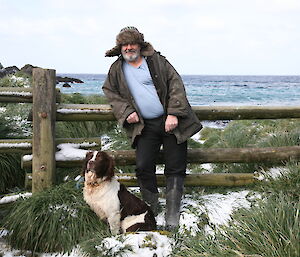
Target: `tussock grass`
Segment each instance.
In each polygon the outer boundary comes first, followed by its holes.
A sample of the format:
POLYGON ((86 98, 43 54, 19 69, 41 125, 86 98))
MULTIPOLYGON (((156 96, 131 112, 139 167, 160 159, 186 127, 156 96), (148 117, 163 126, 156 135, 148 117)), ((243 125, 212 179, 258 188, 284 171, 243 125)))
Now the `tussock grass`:
POLYGON ((283 131, 281 131, 275 134, 271 135, 264 140, 260 141, 258 145, 262 147, 274 147, 287 146, 291 146, 300 145, 300 129, 298 128, 296 128, 289 132, 283 131))
POLYGON ((281 174, 282 175, 276 178, 272 178, 271 176, 266 175, 267 180, 263 183, 258 184, 255 189, 255 190, 263 192, 267 192, 268 195, 276 196, 282 194, 283 191, 285 195, 289 197, 290 201, 296 201, 294 202, 300 201, 300 195, 299 191, 300 185, 300 163, 292 162, 290 162, 285 164, 286 171, 281 174))
POLYGON ((21 168, 21 155, 19 154, 1 154, 0 152, 0 193, 4 193, 16 187, 19 188, 23 188, 24 186, 25 176, 25 172, 21 168))
POLYGON ((206 147, 247 147, 280 146, 299 145, 300 141, 299 137, 300 129, 299 131, 300 121, 296 119, 284 119, 282 120, 255 120, 231 121, 224 130, 219 129, 205 128, 201 131, 202 138, 206 140, 203 146, 206 147))
POLYGON ((233 217, 233 222, 227 227, 223 227, 221 231, 216 231, 216 235, 204 235, 204 233, 198 233, 196 237, 181 238, 178 242, 180 246, 173 252, 174 256, 212 256, 221 257, 242 256, 253 256, 273 257, 277 256, 284 257, 295 257, 299 256, 300 250, 300 221, 299 217, 300 211, 300 202, 290 202, 290 198, 282 194, 277 197, 273 197, 261 202, 258 206, 247 209, 239 210, 233 217))
MULTIPOLYGON (((14 153, 9 154, 4 153, 0 153, 0 193, 4 193, 11 190, 15 187, 22 188, 24 187, 24 181, 25 175, 24 170, 21 169, 21 155, 14 153)), ((12 122, 6 122, 5 118, 0 115, 0 139, 5 139, 10 137, 10 134, 16 131, 13 127, 12 122)))
POLYGON ((13 209, 5 219, 5 228, 11 232, 7 238, 9 244, 16 249, 29 250, 33 252, 68 252, 84 238, 91 236, 98 231, 104 234, 109 233, 106 225, 102 223, 96 215, 91 210, 84 201, 82 195, 82 191, 75 189, 75 183, 66 183, 61 185, 40 193, 34 194, 31 198, 17 201, 13 209))

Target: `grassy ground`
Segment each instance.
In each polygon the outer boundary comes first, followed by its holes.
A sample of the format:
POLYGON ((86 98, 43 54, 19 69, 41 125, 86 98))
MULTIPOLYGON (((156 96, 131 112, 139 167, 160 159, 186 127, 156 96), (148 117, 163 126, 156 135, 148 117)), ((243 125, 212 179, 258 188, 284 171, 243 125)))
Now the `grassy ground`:
POLYGON ((252 189, 261 193, 262 199, 249 209, 242 209, 234 213, 230 224, 215 231, 214 235, 209 235, 200 232, 194 237, 183 235, 179 236, 177 247, 173 252, 174 256, 232 256, 291 257, 295 257, 300 256, 300 205, 298 189, 300 185, 300 165, 296 163, 288 163, 286 172, 278 178, 268 178, 268 182, 263 183, 252 189))

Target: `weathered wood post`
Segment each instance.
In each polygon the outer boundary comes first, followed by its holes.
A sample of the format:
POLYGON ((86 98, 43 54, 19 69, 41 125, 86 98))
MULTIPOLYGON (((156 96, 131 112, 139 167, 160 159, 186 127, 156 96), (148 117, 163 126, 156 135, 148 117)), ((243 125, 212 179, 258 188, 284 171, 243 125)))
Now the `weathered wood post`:
POLYGON ((32 151, 33 155, 32 168, 32 192, 39 192, 50 187, 53 183, 55 175, 55 134, 56 108, 56 74, 55 70, 36 68, 33 71, 33 140, 32 151))

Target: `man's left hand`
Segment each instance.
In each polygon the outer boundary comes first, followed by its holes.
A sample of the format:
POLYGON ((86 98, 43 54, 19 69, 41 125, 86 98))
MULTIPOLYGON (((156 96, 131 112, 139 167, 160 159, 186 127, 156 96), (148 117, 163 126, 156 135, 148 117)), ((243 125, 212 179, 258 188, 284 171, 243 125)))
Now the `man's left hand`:
POLYGON ((172 131, 174 129, 178 126, 178 118, 176 116, 172 115, 168 115, 165 123, 165 131, 168 132, 172 131))

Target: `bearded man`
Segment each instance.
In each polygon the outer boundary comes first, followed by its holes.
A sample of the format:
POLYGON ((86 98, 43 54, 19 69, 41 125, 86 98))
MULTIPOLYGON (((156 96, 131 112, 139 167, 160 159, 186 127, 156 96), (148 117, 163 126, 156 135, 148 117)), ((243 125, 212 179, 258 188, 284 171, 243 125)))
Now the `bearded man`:
POLYGON ((124 27, 116 37, 116 46, 105 53, 109 57, 117 56, 118 58, 111 66, 105 82, 103 86, 103 90, 111 105, 114 114, 119 123, 126 131, 131 140, 132 147, 136 149, 136 174, 143 199, 149 204, 153 211, 157 215, 158 199, 158 188, 156 178, 156 160, 162 145, 163 149, 165 166, 164 173, 166 177, 166 210, 165 217, 167 230, 175 230, 179 224, 181 199, 183 192, 187 161, 187 139, 202 128, 187 99, 182 79, 167 59, 154 49, 150 43, 144 41, 144 35, 134 27, 124 27))

